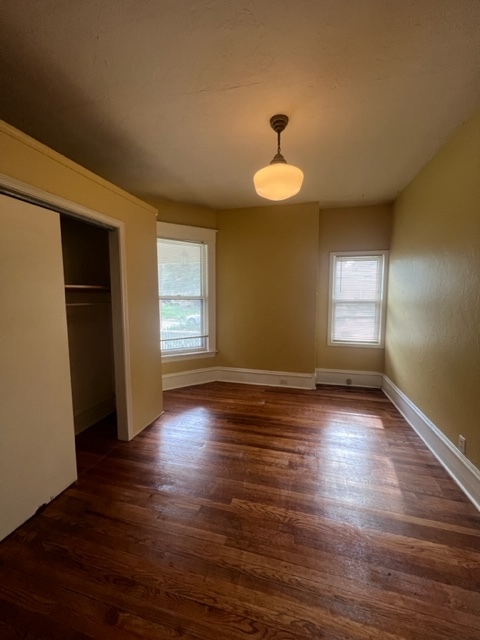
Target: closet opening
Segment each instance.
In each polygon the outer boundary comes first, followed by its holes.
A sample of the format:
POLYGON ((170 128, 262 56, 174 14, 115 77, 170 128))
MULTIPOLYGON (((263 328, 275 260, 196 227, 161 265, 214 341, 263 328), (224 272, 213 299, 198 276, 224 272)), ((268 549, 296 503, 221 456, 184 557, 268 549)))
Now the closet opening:
POLYGON ((105 452, 119 439, 128 440, 124 383, 123 343, 120 296, 121 296, 119 238, 118 230, 92 220, 61 213, 60 221, 65 287, 65 294, 73 409, 79 473, 89 460, 88 450, 105 452))

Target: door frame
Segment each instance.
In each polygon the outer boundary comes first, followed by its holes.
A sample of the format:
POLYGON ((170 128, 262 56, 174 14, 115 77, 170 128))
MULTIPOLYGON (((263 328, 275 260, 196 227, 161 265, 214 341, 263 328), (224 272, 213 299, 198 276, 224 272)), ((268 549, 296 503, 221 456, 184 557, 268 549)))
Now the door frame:
POLYGON ((60 213, 93 223, 106 228, 109 232, 110 265, 112 312, 115 388, 117 415, 117 439, 128 441, 134 437, 131 389, 131 356, 129 333, 126 276, 126 231, 124 222, 99 212, 0 173, 0 193, 60 213))

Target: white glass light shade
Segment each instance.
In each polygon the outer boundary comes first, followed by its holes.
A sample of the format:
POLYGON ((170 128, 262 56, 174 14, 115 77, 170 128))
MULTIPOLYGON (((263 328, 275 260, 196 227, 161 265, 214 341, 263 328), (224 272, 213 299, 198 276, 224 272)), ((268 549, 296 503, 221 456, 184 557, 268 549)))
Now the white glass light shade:
POLYGON ((254 176, 254 183, 257 194, 267 199, 277 201, 283 200, 291 197, 297 194, 300 190, 303 182, 304 174, 300 169, 292 165, 282 162, 276 162, 265 167, 256 172, 254 176))

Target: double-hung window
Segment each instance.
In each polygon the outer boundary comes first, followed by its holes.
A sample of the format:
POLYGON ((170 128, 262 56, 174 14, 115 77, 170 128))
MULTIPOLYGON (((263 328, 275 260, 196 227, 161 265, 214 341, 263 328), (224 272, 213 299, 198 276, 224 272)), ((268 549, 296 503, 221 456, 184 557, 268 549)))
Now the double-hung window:
POLYGON ((328 345, 375 347, 384 347, 385 308, 386 298, 386 274, 388 258, 388 252, 380 251, 378 252, 352 252, 332 253, 330 265, 329 332, 328 345))
POLYGON ((158 222, 157 227, 157 246, 160 323, 160 342, 162 357, 170 359, 210 355, 215 353, 215 230, 158 222))

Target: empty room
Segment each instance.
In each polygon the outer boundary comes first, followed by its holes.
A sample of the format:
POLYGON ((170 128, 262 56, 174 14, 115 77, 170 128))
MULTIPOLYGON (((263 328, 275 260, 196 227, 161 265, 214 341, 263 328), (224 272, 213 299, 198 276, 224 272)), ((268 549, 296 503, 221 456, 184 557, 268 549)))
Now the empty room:
POLYGON ((480 640, 480 3, 475 0, 232 0, 35 0, 4 0, 0 25, 0 452, 0 635, 2 639, 355 640, 480 640))

